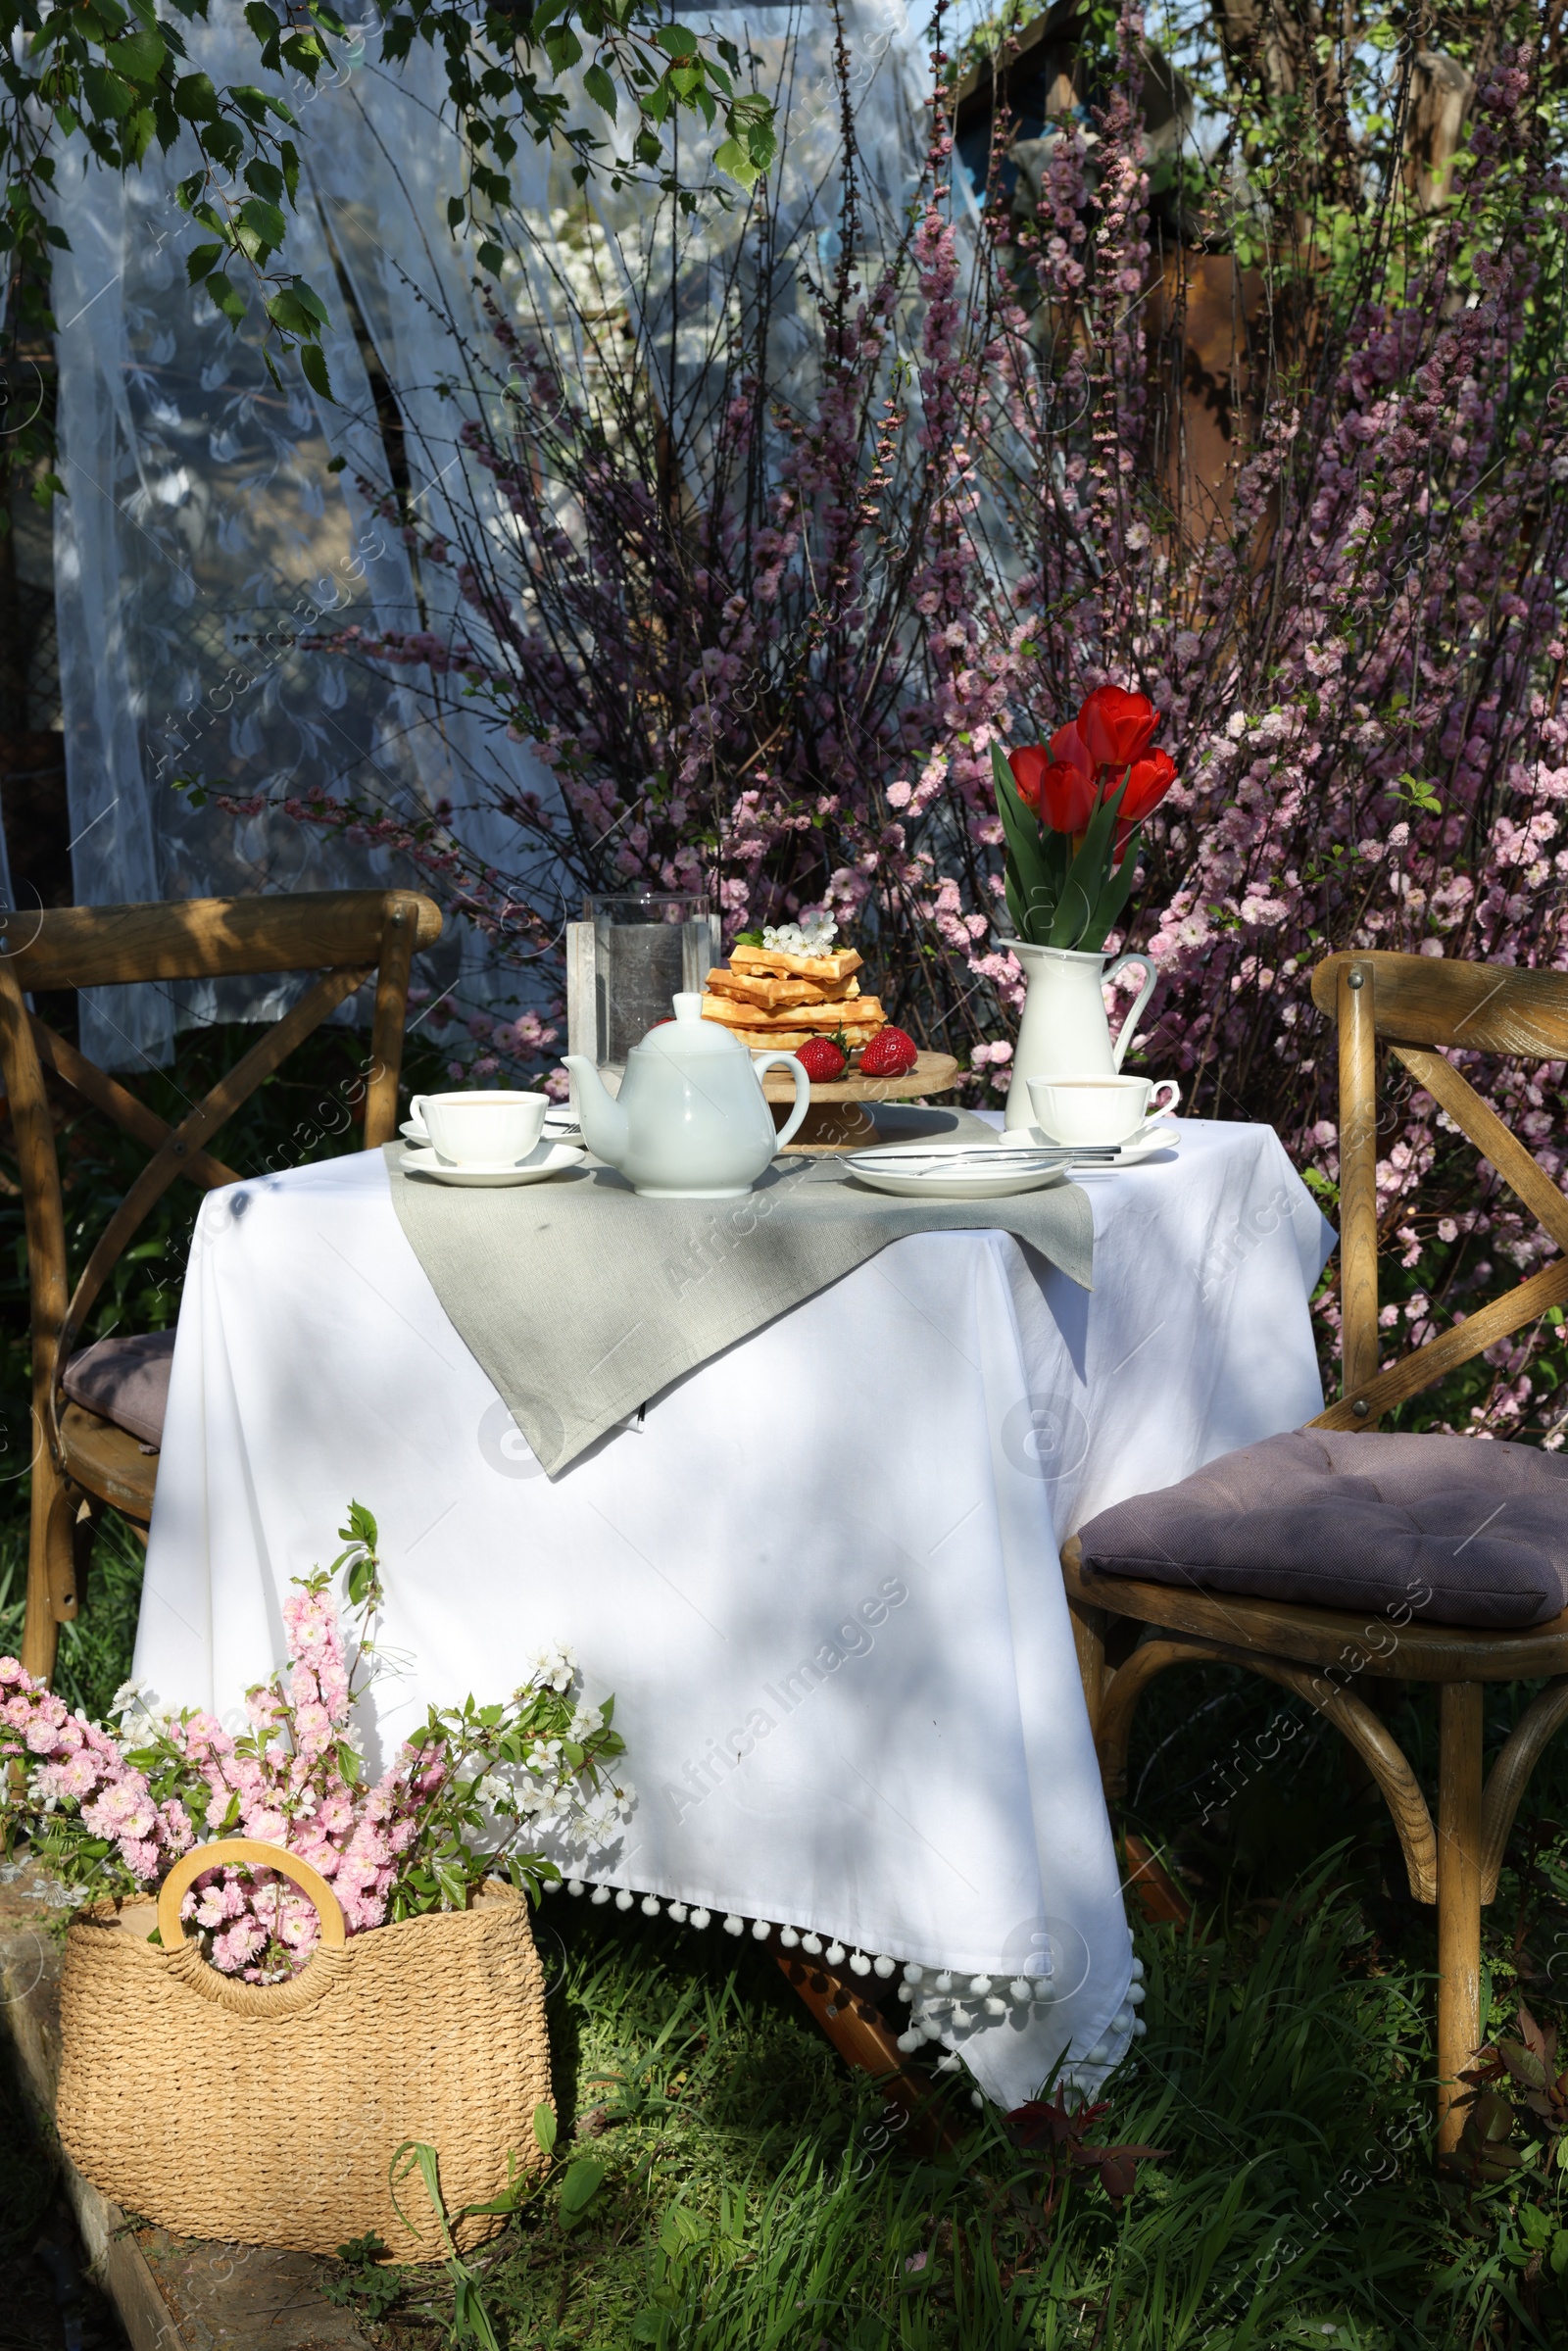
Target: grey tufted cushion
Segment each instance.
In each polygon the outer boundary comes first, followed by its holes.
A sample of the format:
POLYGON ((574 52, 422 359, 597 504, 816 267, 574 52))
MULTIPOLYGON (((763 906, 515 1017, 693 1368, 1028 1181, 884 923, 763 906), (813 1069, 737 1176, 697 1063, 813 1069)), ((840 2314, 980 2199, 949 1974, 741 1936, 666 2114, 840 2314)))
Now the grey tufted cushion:
POLYGON ((1086 1574, 1139 1578, 1298 1604, 1361 1609, 1409 1609, 1418 1620, 1482 1628, 1538 1626, 1568 1608, 1568 1458, 1518 1445, 1458 1437, 1300 1430, 1226 1454, 1176 1485, 1118 1503, 1085 1524, 1079 1535, 1086 1574))
POLYGON ((67 1396, 88 1410, 115 1423, 153 1449, 161 1445, 175 1334, 169 1332, 138 1336, 109 1337, 72 1356, 61 1384, 67 1396))

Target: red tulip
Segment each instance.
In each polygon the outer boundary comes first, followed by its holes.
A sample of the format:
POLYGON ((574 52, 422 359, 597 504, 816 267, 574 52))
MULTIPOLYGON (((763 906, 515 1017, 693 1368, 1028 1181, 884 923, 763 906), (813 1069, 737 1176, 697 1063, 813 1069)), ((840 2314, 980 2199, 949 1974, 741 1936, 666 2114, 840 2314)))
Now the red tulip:
POLYGON ((1042 780, 1042 811, 1048 825, 1055 832, 1077 835, 1086 830, 1097 804, 1097 793, 1094 780, 1076 765, 1058 761, 1046 767, 1042 780))
POLYGON ((1054 761, 1075 767, 1086 779, 1093 780, 1096 763, 1076 720, 1055 731, 1052 738, 1051 757, 1054 761))
POLYGON ((1095 763, 1123 769, 1143 758, 1159 723, 1158 714, 1148 697, 1106 684, 1093 691, 1082 707, 1075 724, 1095 763))
POLYGON ((1044 745, 1035 744, 1017 747, 1007 755, 1007 760, 1018 795, 1025 805, 1038 813, 1041 808, 1041 784, 1045 770, 1049 763, 1049 757, 1044 745))
MULTIPOLYGON (((1008 755, 1008 763, 1020 798, 1051 829, 1058 832, 1079 833, 1087 826, 1097 801, 1092 769, 1085 765, 1052 759, 1043 745, 1020 746, 1008 755)), ((1059 735, 1052 745, 1055 751, 1059 735)))
MULTIPOLYGON (((1020 798, 1052 830, 1078 835, 1086 828, 1098 800, 1093 773, 1082 746, 1074 736, 1081 759, 1070 761, 1051 757, 1043 745, 1022 746, 1008 754, 1008 763, 1020 798)), ((1062 736, 1073 731, 1065 728, 1053 741, 1052 752, 1057 752, 1062 736)))
POLYGON ((1169 753, 1157 748, 1131 765, 1115 830, 1114 860, 1119 862, 1132 830, 1158 805, 1176 779, 1177 770, 1169 753))

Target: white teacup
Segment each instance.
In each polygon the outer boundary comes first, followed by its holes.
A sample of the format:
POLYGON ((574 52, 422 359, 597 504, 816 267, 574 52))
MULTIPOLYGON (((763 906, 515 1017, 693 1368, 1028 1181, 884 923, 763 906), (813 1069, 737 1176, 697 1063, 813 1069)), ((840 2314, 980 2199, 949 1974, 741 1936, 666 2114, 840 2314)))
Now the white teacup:
POLYGON ((1029 1079, 1027 1085, 1036 1123, 1051 1140, 1068 1146, 1114 1146, 1130 1140, 1151 1116, 1174 1109, 1180 1099, 1180 1089, 1172 1079, 1154 1083, 1143 1077, 1110 1074, 1098 1076, 1046 1076, 1029 1079))
POLYGON ((450 1164, 511 1164, 528 1155, 538 1146, 550 1101, 544 1094, 494 1090, 415 1096, 410 1104, 410 1119, 422 1125, 440 1158, 450 1164))

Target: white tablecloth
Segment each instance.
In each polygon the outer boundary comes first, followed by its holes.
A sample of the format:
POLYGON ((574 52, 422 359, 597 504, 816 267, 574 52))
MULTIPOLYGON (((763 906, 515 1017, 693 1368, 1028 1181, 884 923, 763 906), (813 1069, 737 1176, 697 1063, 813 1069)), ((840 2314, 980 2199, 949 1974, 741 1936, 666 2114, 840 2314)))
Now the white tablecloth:
POLYGON ((868 1956, 1005 1979, 1048 1971, 1039 2000, 961 2039, 964 2057, 984 2090, 1010 2106, 1032 2093, 1058 2058, 1093 2069, 1126 2048, 1132 1956, 1056 1560, 1057 1541, 1103 1505, 1181 1478, 1217 1453, 1298 1424, 1322 1407, 1306 1300, 1333 1238, 1269 1129, 1184 1121, 1180 1156, 1088 1179, 1096 1216, 1095 1292, 1088 1296, 999 1232, 936 1233, 908 1238, 675 1386, 554 1481, 545 1477, 443 1313, 394 1216, 380 1154, 356 1155, 218 1191, 202 1207, 182 1299, 135 1668, 165 1701, 233 1710, 282 1653, 280 1603, 291 1578, 328 1557, 351 1495, 378 1514, 388 1593, 382 1650, 403 1655, 403 1678, 378 1684, 372 1740, 385 1750, 435 1701, 502 1697, 545 1641, 573 1645, 596 1696, 612 1689, 639 1801, 605 1884, 723 1914, 833 1937, 868 1956))

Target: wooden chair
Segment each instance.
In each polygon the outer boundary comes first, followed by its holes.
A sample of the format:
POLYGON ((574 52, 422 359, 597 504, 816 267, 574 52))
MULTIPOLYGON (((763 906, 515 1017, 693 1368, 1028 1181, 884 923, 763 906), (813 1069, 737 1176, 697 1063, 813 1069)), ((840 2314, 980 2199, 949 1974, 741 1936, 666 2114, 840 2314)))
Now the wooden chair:
MULTIPOLYGON (((1339 1021, 1343 1396, 1309 1426, 1338 1431, 1372 1430, 1380 1416, 1568 1298, 1568 1200, 1439 1048, 1548 1059, 1568 1058, 1568 976, 1382 952, 1331 955, 1312 974, 1313 1002, 1339 1021), (1475 1146, 1564 1252, 1510 1291, 1383 1371, 1379 1370, 1376 1074, 1380 1040, 1475 1146)), ((1536 1761, 1568 1712, 1568 1612, 1527 1631, 1484 1631, 1383 1619, 1103 1574, 1086 1577, 1076 1538, 1063 1546, 1063 1566, 1081 1671, 1108 1797, 1124 1793, 1129 1734, 1142 1690, 1171 1665, 1206 1659, 1245 1666, 1305 1698, 1352 1743, 1386 1798, 1399 1837, 1413 1896, 1438 1908, 1439 2149, 1451 2152, 1462 2132, 1466 2095, 1457 2079, 1479 2045, 1481 1908, 1494 1899, 1507 1837, 1536 1761), (1439 1687, 1440 1749, 1437 1827, 1409 1763, 1357 1685, 1362 1679, 1435 1683, 1439 1687), (1484 1684, 1550 1678, 1525 1710, 1486 1775, 1483 1754, 1484 1684)))
POLYGON ((107 1504, 145 1530, 151 1516, 157 1453, 122 1425, 67 1398, 62 1384, 105 1281, 154 1204, 179 1176, 206 1190, 241 1180, 203 1147, 299 1044, 373 975, 376 985, 365 1116, 365 1149, 375 1149, 394 1134, 411 957, 441 935, 441 912, 425 897, 396 891, 321 893, 0 914, 0 1055, 22 1178, 30 1283, 33 1443, 30 1543, 23 1663, 35 1676, 53 1675, 60 1623, 75 1617, 93 1526, 107 1504), (28 991, 318 970, 320 977, 173 1128, 26 1009, 28 991), (45 1069, 131 1136, 151 1154, 69 1287, 64 1207, 45 1069))

